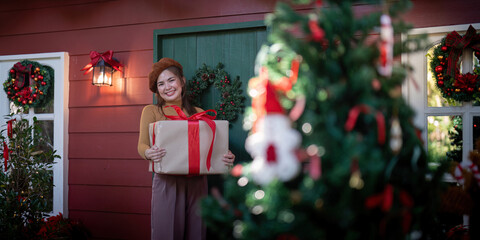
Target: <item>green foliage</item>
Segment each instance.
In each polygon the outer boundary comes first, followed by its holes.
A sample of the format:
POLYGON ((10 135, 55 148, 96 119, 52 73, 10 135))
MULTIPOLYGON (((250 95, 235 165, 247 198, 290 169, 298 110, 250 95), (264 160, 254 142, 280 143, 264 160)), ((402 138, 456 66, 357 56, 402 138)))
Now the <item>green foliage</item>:
POLYGON ((223 63, 219 63, 214 70, 205 64, 203 64, 201 68, 197 69, 194 76, 187 84, 189 96, 195 106, 202 107, 201 102, 201 96, 212 84, 219 91, 220 99, 216 104, 214 108, 217 113, 217 120, 228 120, 230 123, 234 121, 238 118, 238 114, 242 114, 244 107, 244 102, 245 98, 242 94, 241 86, 241 82, 238 77, 232 81, 228 73, 224 69, 223 63))
MULTIPOLYGON (((293 58, 301 56, 302 60, 296 85, 281 100, 284 107, 290 110, 298 96, 305 97, 307 104, 301 117, 293 124, 302 134, 302 144, 305 149, 312 147, 318 150, 318 155, 321 159, 321 178, 315 179, 308 173, 309 165, 305 163, 306 171, 290 182, 275 181, 264 187, 255 184, 249 174, 249 165, 245 163, 241 174, 227 175, 225 181, 224 196, 209 197, 203 201, 202 214, 208 226, 221 239, 408 239, 413 232, 424 239, 434 236, 433 230, 436 222, 435 212, 439 202, 440 182, 445 167, 441 164, 434 173, 427 167, 427 157, 412 120, 414 113, 400 94, 401 85, 411 67, 396 63, 391 76, 382 76, 376 71, 379 56, 378 41, 372 41, 372 33, 378 33, 381 12, 374 12, 356 18, 352 5, 366 2, 361 1, 335 0, 337 1, 324 1, 325 7, 315 7, 312 11, 299 13, 283 2, 279 2, 275 12, 267 17, 270 46, 262 48, 257 58, 268 70, 269 78, 272 82, 279 81, 289 69, 293 58), (388 142, 393 138, 391 121, 396 119, 400 122, 402 145, 399 151, 393 151, 388 142), (360 105, 368 106, 369 111, 361 113, 351 131, 346 130, 345 125, 352 109, 360 105), (317 40, 313 39, 312 20, 325 34, 317 40), (379 116, 385 120, 385 131, 381 131, 379 116), (380 142, 378 136, 383 134, 387 137, 385 143, 380 142), (358 164, 358 170, 352 167, 358 164)), ((425 40, 420 38, 395 43, 395 55, 424 48, 425 40)), ((392 1, 387 1, 390 14, 393 18, 411 6, 408 0, 392 1)), ((395 34, 405 33, 410 26, 394 18, 395 34)), ((379 4, 381 1, 366 1, 371 4, 379 4)))
MULTIPOLYGON (((46 213, 52 211, 53 197, 53 174, 52 169, 55 159, 59 157, 52 149, 42 134, 38 121, 34 118, 33 125, 29 125, 28 119, 20 119, 13 122, 12 135, 8 136, 7 130, 3 129, 0 136, 0 142, 6 142, 9 150, 9 157, 7 168, 0 171, 0 236, 6 236, 6 239, 23 239, 39 230, 41 224, 41 220, 46 216, 46 213)), ((4 150, 0 154, 0 159, 4 160, 4 150)))

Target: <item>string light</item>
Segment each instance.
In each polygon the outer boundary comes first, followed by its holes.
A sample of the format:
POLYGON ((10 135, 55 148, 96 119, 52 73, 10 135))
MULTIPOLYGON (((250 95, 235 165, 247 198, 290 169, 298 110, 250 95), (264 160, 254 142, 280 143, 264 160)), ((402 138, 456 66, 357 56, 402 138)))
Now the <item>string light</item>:
POLYGON ((242 177, 238 179, 237 184, 241 187, 243 187, 247 185, 248 183, 249 182, 247 177, 242 177))
POLYGON ((254 193, 254 197, 258 200, 260 200, 264 198, 265 194, 266 193, 262 190, 258 190, 254 193))

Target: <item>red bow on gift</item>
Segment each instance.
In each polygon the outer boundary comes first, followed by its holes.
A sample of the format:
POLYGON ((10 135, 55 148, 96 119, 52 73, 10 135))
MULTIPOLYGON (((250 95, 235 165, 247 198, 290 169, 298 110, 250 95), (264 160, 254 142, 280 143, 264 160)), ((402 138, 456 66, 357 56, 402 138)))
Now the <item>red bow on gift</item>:
POLYGON ((464 49, 468 46, 475 50, 480 51, 480 43, 477 42, 480 38, 476 33, 476 31, 474 27, 470 25, 466 33, 463 37, 459 35, 456 31, 454 31, 448 34, 445 40, 445 45, 450 48, 448 56, 448 63, 447 74, 451 76, 455 76, 455 71, 457 64, 458 60, 464 49), (473 41, 474 45, 470 46, 473 41))
POLYGON ((189 161, 192 165, 190 170, 190 174, 198 174, 199 172, 200 153, 199 140, 199 126, 198 121, 201 120, 205 121, 212 130, 213 135, 206 161, 207 170, 210 170, 211 164, 211 157, 215 138, 216 126, 215 122, 213 121, 216 117, 216 111, 211 109, 203 112, 197 113, 189 117, 181 110, 181 108, 175 105, 165 107, 172 107, 177 112, 178 116, 164 115, 168 118, 172 120, 188 120, 188 131, 189 135, 188 139, 189 149, 189 161), (214 112, 215 116, 208 115, 207 112, 214 112))
POLYGON ((84 75, 88 73, 93 70, 93 66, 97 64, 100 59, 102 59, 116 70, 122 72, 120 69, 123 65, 116 60, 112 58, 113 56, 113 50, 109 50, 101 54, 95 51, 91 51, 90 54, 91 62, 81 69, 81 71, 85 71, 84 75))

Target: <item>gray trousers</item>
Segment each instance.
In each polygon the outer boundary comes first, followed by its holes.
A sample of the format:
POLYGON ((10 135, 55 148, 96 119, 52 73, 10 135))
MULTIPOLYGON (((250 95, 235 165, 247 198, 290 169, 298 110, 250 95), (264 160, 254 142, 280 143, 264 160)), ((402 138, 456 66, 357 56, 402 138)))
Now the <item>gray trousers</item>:
POLYGON ((208 189, 206 176, 198 176, 192 177, 158 174, 154 174, 152 189, 151 216, 151 240, 202 240, 206 239, 206 228, 202 221, 199 212, 200 209, 199 200, 207 195, 208 189))

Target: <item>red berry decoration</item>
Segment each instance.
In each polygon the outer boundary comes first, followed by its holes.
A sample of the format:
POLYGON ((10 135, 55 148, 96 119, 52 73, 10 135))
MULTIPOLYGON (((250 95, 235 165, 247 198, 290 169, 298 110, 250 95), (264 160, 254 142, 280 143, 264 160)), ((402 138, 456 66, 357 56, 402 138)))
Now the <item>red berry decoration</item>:
POLYGON ((480 59, 480 51, 475 51, 475 56, 480 59))
POLYGON ((441 51, 446 52, 448 50, 447 46, 442 46, 441 49, 441 51))
POLYGON ((442 87, 444 84, 444 82, 442 81, 438 81, 438 85, 442 87))
POLYGON ((440 73, 444 72, 443 71, 443 66, 438 66, 436 67, 435 68, 435 72, 440 73))

